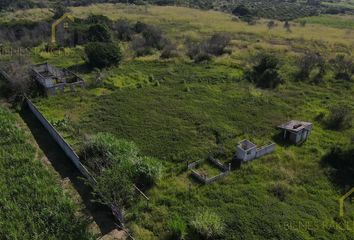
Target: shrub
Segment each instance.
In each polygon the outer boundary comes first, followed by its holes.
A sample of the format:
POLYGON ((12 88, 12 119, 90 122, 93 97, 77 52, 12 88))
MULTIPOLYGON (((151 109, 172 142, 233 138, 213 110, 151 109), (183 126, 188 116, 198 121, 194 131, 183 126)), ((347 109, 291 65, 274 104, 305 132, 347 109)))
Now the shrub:
POLYGON ((161 166, 157 160, 152 158, 144 157, 139 156, 139 150, 134 143, 124 140, 118 139, 110 134, 104 133, 100 133, 95 136, 87 140, 80 152, 80 158, 85 166, 88 168, 95 177, 97 181, 97 185, 93 186, 95 193, 104 195, 100 201, 108 204, 113 203, 119 206, 126 205, 132 201, 134 192, 134 184, 145 189, 152 186, 161 176, 161 166))
POLYGON ((278 73, 279 63, 278 59, 273 55, 267 54, 261 54, 259 57, 259 62, 254 65, 249 77, 251 78, 251 80, 255 82, 258 87, 265 88, 273 88, 277 87, 281 82, 282 84, 282 80, 278 73))
POLYGON ((134 28, 136 33, 142 33, 148 26, 148 25, 142 22, 139 21, 136 23, 134 28))
POLYGON ((218 33, 211 36, 211 38, 207 40, 205 44, 206 52, 213 55, 217 56, 221 55, 225 53, 225 49, 229 44, 231 40, 230 36, 226 34, 220 33, 218 33))
POLYGON ((121 62, 122 58, 122 54, 120 48, 120 47, 113 43, 104 43, 92 42, 94 43, 90 43, 85 46, 85 52, 87 59, 87 61, 90 66, 94 68, 102 68, 107 67, 113 65, 117 65, 121 62))
POLYGON ((92 42, 110 42, 112 41, 112 37, 110 31, 110 30, 106 25, 100 24, 93 24, 95 25, 91 25, 88 30, 87 35, 88 40, 92 42))
POLYGON ((149 47, 155 48, 159 50, 163 49, 167 42, 165 38, 163 37, 162 32, 158 27, 149 25, 142 31, 142 36, 144 37, 146 46, 149 47))
POLYGON ((224 228, 224 224, 221 219, 218 215, 209 211, 199 212, 195 217, 195 218, 191 223, 191 225, 197 233, 201 235, 204 239, 211 239, 216 237, 222 235, 224 228))
POLYGON ((134 51, 136 56, 138 57, 152 54, 153 50, 151 47, 146 46, 146 42, 144 38, 140 36, 135 36, 132 41, 131 45, 131 49, 134 51))
POLYGON ((124 41, 131 41, 134 34, 133 28, 131 26, 127 21, 123 20, 119 20, 113 24, 113 29, 117 35, 118 39, 124 41))
POLYGON ((166 45, 163 49, 160 56, 161 58, 166 59, 176 57, 178 56, 177 47, 177 45, 173 43, 170 43, 166 45))
POLYGON ((349 81, 354 73, 354 63, 353 59, 350 58, 350 56, 342 54, 338 54, 335 58, 330 60, 330 62, 334 69, 336 76, 337 80, 338 79, 348 80, 349 81))
POLYGON ((181 240, 185 238, 187 227, 186 223, 183 220, 180 216, 176 216, 171 219, 168 224, 168 227, 170 231, 171 236, 170 237, 171 240, 181 240))
POLYGON ((352 114, 352 110, 350 107, 344 106, 335 106, 330 109, 330 113, 328 118, 327 120, 327 124, 330 129, 337 130, 344 130, 350 128, 352 125, 353 118, 352 114))
POLYGON ((298 64, 299 70, 297 74, 297 77, 301 80, 311 80, 316 82, 317 83, 320 81, 324 74, 325 70, 325 61, 322 56, 318 53, 310 52, 308 52, 302 56, 298 58, 298 64), (317 70, 317 75, 313 73, 316 73, 317 70))
POLYGON ((196 62, 200 62, 208 60, 210 60, 212 55, 217 56, 221 55, 227 52, 226 50, 225 50, 229 43, 231 39, 227 34, 218 33, 205 40, 198 43, 188 38, 186 39, 187 55, 188 56, 196 62))
POLYGON ((135 164, 134 175, 134 181, 137 186, 145 189, 151 187, 161 176, 161 166, 157 160, 153 158, 145 157, 141 158, 138 158, 138 160, 135 164))

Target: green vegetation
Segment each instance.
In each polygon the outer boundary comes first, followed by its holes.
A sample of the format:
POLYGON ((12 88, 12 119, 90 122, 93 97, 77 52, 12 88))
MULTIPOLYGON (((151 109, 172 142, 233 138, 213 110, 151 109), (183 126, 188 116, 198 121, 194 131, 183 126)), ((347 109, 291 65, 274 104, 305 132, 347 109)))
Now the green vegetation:
POLYGON ((38 160, 38 154, 29 142, 29 137, 18 126, 16 116, 0 106, 0 177, 1 175, 0 186, 1 193, 0 200, 0 239, 6 239, 89 239, 91 238, 87 231, 87 221, 77 216, 77 207, 62 190, 52 172, 38 160))
MULTIPOLYGON (((87 136, 97 136, 87 141, 99 155, 89 154, 97 165, 84 162, 99 179, 99 189, 109 197, 126 204, 126 223, 136 239, 201 239, 211 237, 215 239, 350 239, 354 229, 342 229, 346 224, 354 221, 353 216, 338 219, 338 199, 344 188, 335 186, 329 173, 336 168, 331 164, 324 164, 324 158, 334 145, 346 150, 353 142, 354 129, 348 126, 340 131, 327 128, 328 110, 335 105, 348 106, 349 113, 354 109, 353 74, 350 66, 344 71, 338 66, 351 65, 353 52, 352 32, 347 29, 308 24, 302 26, 289 21, 285 30, 284 23, 275 20, 269 28, 269 20, 259 19, 254 26, 237 20, 231 15, 213 11, 203 11, 179 7, 135 6, 101 4, 85 7, 70 8, 75 16, 87 17, 93 14, 103 14, 111 19, 113 35, 120 40, 122 59, 119 65, 97 71, 85 68, 83 57, 86 53, 82 46, 62 49, 63 52, 46 53, 41 45, 34 50, 32 57, 35 62, 47 61, 57 66, 71 68, 84 78, 90 87, 84 90, 52 97, 34 99, 37 106, 51 122, 58 123, 58 129, 77 151, 86 148, 87 136), (211 155, 226 163, 232 160, 237 143, 244 138, 260 144, 274 140, 277 144, 277 151, 233 171, 226 177, 210 185, 202 186, 197 184, 186 169, 187 164, 211 155), (150 165, 150 161, 140 156, 153 156, 165 169, 161 180, 154 179, 152 187, 143 189, 150 199, 149 204, 140 197, 131 202, 132 183, 138 184, 131 158, 150 165), (296 119, 314 122, 314 129, 308 141, 300 146, 288 146, 278 139, 275 126, 291 119, 296 119), (186 57, 190 49, 186 40, 196 43, 197 54, 207 52, 208 62, 186 57), (166 59, 160 56, 173 43, 174 54, 166 59), (254 71, 253 83, 247 80, 248 71, 254 71), (258 58, 260 53, 273 57, 258 58), (128 155, 120 152, 131 148, 128 155), (123 156, 128 161, 117 161, 123 156), (346 56, 337 59, 338 53, 346 56), (99 165, 107 165, 104 170, 99 165)), ((215 169, 207 165, 200 170, 213 174, 215 169)), ((155 173, 145 166, 140 169, 145 173, 155 173)), ((344 117, 345 121, 353 124, 353 118, 344 117)))
POLYGON ((322 15, 318 16, 315 16, 303 18, 301 19, 304 20, 308 23, 313 24, 318 24, 331 27, 347 29, 354 29, 354 17, 351 15, 342 16, 338 15, 322 15))
POLYGON ((93 68, 102 68, 114 65, 118 65, 120 62, 122 57, 120 47, 113 43, 94 42, 90 43, 85 46, 85 53, 87 57, 87 63, 93 68))
POLYGON ((133 143, 123 140, 119 140, 112 135, 99 133, 87 141, 84 145, 80 155, 83 162, 86 165, 97 181, 97 185, 93 187, 95 192, 103 196, 101 199, 104 204, 113 204, 120 207, 133 204, 134 190, 134 185, 146 189, 151 187, 161 176, 161 167, 157 160, 146 157, 140 157, 138 148, 133 143))
POLYGON ((222 221, 220 217, 214 213, 206 211, 205 211, 198 213, 195 217, 195 218, 191 223, 192 226, 198 234, 199 234, 205 239, 214 239, 219 236, 222 235, 224 228, 222 221))

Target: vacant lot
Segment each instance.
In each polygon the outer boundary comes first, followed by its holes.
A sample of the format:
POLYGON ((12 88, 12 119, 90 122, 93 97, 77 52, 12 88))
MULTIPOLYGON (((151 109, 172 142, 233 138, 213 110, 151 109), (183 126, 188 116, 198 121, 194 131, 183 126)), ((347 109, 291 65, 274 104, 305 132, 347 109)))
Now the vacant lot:
MULTIPOLYGON (((188 226, 198 213, 207 209, 220 215, 226 227, 220 239, 307 239, 312 238, 335 239, 350 239, 354 229, 343 229, 344 224, 354 219, 349 215, 342 221, 337 221, 338 209, 338 197, 343 193, 328 177, 331 169, 322 165, 322 158, 333 146, 346 147, 353 144, 354 128, 341 131, 329 130, 322 120, 328 116, 328 110, 334 105, 354 106, 353 84, 349 81, 336 80, 329 73, 319 85, 292 77, 296 67, 294 57, 310 49, 318 51, 327 59, 338 53, 353 53, 353 30, 309 24, 304 27, 291 22, 291 31, 287 31, 281 22, 269 31, 266 20, 260 20, 254 27, 235 20, 229 15, 212 11, 202 11, 177 7, 144 7, 104 4, 72 9, 75 16, 84 17, 92 13, 106 15, 113 19, 125 18, 134 23, 138 20, 160 26, 166 35, 178 43, 180 53, 184 52, 183 43, 186 36, 198 39, 216 32, 227 32, 232 35, 231 54, 215 58, 206 63, 197 64, 183 56, 167 60, 160 60, 158 52, 146 57, 134 58, 125 43, 121 43, 126 58, 121 66, 103 70, 104 76, 103 85, 46 99, 41 98, 35 99, 36 104, 75 148, 79 149, 85 136, 101 132, 109 132, 120 138, 134 141, 145 155, 157 157, 165 167, 163 179, 147 193, 151 200, 147 207, 143 199, 126 210, 129 227, 138 239, 168 239, 169 221, 179 215, 188 226), (186 169, 187 163, 206 158, 210 153, 223 161, 231 161, 238 141, 247 138, 260 145, 274 140, 278 143, 275 153, 246 164, 223 179, 209 186, 201 186, 192 179, 186 169), (244 78, 252 61, 248 59, 261 51, 269 51, 277 54, 281 61, 280 73, 284 79, 284 84, 273 90, 260 90, 244 78), (300 146, 287 146, 278 140, 276 126, 290 119, 306 120, 314 123, 314 130, 308 141, 300 146)), ((38 62, 47 61, 61 67, 69 67, 76 71, 90 83, 96 73, 85 69, 82 46, 65 50, 65 54, 54 56, 37 50, 33 55, 33 61, 38 62)), ((188 239, 198 239, 191 230, 188 239)))

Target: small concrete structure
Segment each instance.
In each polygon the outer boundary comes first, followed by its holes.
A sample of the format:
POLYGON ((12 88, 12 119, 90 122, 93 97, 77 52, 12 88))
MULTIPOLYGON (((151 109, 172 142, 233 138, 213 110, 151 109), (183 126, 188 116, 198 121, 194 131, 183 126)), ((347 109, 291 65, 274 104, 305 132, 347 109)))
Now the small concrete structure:
POLYGON ((85 87, 85 83, 82 79, 72 72, 66 69, 60 69, 53 66, 47 63, 32 66, 31 71, 32 75, 37 82, 43 87, 45 92, 47 96, 55 95, 59 91, 64 93, 65 87, 69 87, 71 91, 75 91, 76 87, 78 86, 82 88, 85 87))
POLYGON ((257 145, 248 140, 242 140, 238 145, 236 149, 236 158, 241 160, 244 162, 252 160, 256 158, 258 158, 275 150, 275 144, 273 143, 257 148, 257 145))
POLYGON ((277 128, 282 130, 283 132, 283 138, 295 144, 298 144, 304 142, 309 136, 311 132, 313 127, 312 123, 295 120, 292 120, 284 124, 278 126, 277 128))
POLYGON ((206 175, 199 172, 195 169, 197 166, 205 163, 205 160, 200 160, 192 163, 187 166, 190 171, 191 169, 192 175, 194 177, 202 183, 205 184, 210 184, 216 181, 217 180, 222 178, 230 173, 231 169, 231 165, 230 163, 227 165, 222 164, 219 160, 215 159, 214 158, 210 156, 207 160, 208 161, 216 167, 220 169, 220 174, 214 176, 209 178, 206 175))

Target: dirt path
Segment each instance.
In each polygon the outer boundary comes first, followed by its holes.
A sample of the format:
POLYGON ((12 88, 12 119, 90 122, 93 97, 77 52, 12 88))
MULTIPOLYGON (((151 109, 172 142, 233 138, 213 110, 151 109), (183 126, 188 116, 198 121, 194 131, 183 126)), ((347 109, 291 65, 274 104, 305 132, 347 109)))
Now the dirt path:
POLYGON ((116 224, 109 208, 101 204, 95 203, 92 201, 93 197, 91 193, 91 188, 84 184, 83 180, 83 175, 78 171, 74 165, 57 144, 51 137, 47 131, 35 117, 27 108, 24 108, 20 114, 24 122, 23 126, 27 132, 29 132, 33 136, 34 142, 38 150, 38 156, 43 155, 42 159, 45 163, 53 168, 57 173, 64 190, 68 193, 81 208, 81 211, 84 215, 89 217, 92 222, 90 228, 92 232, 104 236, 101 238, 107 240, 116 239, 124 239, 124 232, 116 230, 116 224))

